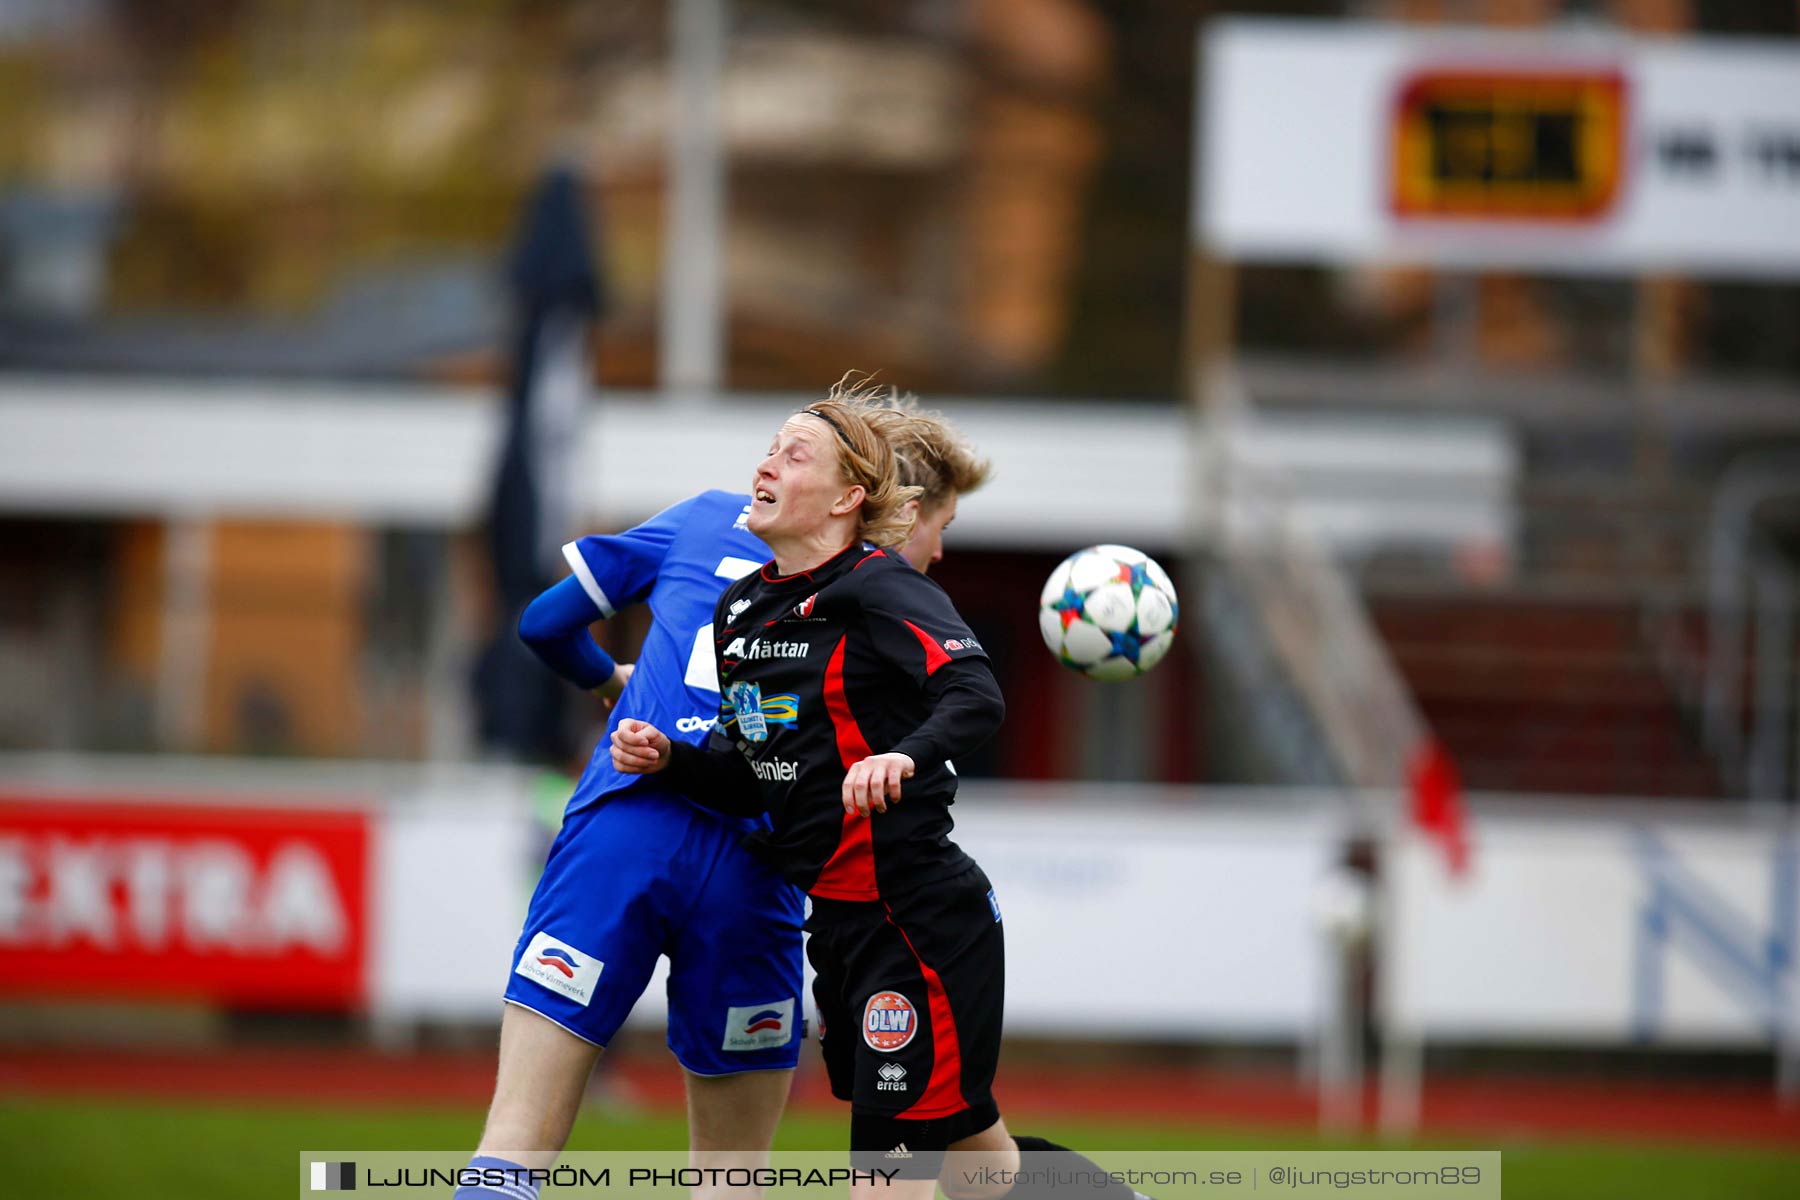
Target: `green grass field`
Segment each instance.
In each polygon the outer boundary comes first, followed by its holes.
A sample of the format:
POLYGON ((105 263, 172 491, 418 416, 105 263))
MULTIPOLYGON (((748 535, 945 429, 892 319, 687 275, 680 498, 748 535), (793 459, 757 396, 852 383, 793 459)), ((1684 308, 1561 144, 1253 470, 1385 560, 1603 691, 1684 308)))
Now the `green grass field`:
MULTIPOLYGON (((329 1112, 316 1108, 12 1099, 0 1103, 0 1196, 49 1200, 71 1197, 132 1197, 138 1200, 219 1200, 292 1196, 298 1152, 305 1150, 459 1150, 473 1143, 481 1114, 451 1110, 329 1112)), ((1800 1194, 1800 1153, 1653 1146, 1483 1145, 1461 1142, 1457 1148, 1504 1150, 1504 1195, 1535 1200, 1594 1200, 1624 1196, 1637 1200, 1787 1200, 1800 1194)), ((1243 1150, 1332 1148, 1311 1138, 1204 1128, 1092 1122, 1029 1125, 1028 1131, 1089 1151, 1142 1149, 1243 1150)), ((680 1117, 600 1111, 583 1116, 570 1147, 579 1150, 665 1150, 685 1145, 680 1117)), ((832 1150, 843 1144, 846 1121, 793 1113, 783 1122, 778 1150, 832 1150)))

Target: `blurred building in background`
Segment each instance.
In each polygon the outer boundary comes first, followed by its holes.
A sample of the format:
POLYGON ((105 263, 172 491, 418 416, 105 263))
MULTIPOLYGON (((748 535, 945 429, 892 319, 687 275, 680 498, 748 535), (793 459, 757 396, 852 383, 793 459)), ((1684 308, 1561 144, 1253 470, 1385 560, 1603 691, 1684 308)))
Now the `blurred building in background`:
MULTIPOLYGON (((170 396, 201 382, 253 397, 260 381, 417 382, 498 389, 508 322, 498 266, 534 178, 552 160, 578 168, 599 211, 611 307, 595 332, 596 385, 636 391, 657 381, 673 85, 669 5, 12 4, 0 40, 0 361, 18 377, 156 379, 170 396)), ((1670 663, 1693 653, 1696 565, 1711 488, 1734 453, 1792 429, 1800 295, 1793 283, 1318 265, 1255 264, 1237 272, 1227 326, 1260 409, 1338 437, 1319 417, 1342 413, 1395 462, 1416 457, 1367 423, 1372 415, 1481 417, 1508 467, 1463 489, 1503 488, 1511 529, 1419 539, 1404 514, 1434 505, 1381 472, 1338 486, 1322 471, 1302 480, 1324 506, 1352 512, 1373 498, 1401 517, 1356 548, 1377 623, 1476 787, 1702 795, 1747 787, 1744 764, 1709 759, 1670 663)), ((1095 403, 1134 415, 1120 436, 1155 441, 1182 432, 1134 406, 1180 405, 1194 354, 1185 259, 1197 22, 1230 6, 989 0, 974 5, 735 3, 716 94, 723 187, 718 383, 730 394, 814 390, 856 365, 931 397, 1095 403)), ((13 521, 8 662, 80 702, 56 714, 17 701, 0 726, 10 744, 396 755, 463 753, 454 713, 426 714, 426 692, 451 686, 460 650, 427 640, 483 623, 480 586, 434 617, 420 607, 458 579, 455 533, 367 521, 243 523, 255 514, 218 510, 186 544, 207 563, 206 678, 185 685, 157 649, 179 555, 162 514, 111 513, 98 523, 13 521)), ((1294 15, 1560 30, 1793 35, 1790 4, 1612 2, 1287 5, 1294 15)), ((1019 735, 987 767, 1033 776, 1100 770, 1101 751, 1064 759, 1048 747, 1080 747, 1090 705, 1025 645, 1015 667, 1021 690, 1052 697, 1041 724, 1063 736, 1019 735)), ((999 530, 967 540, 947 571, 995 604, 976 618, 998 634, 1030 601, 1022 580, 1048 564, 999 530)), ((1139 739, 1103 766, 1166 779, 1256 776, 1198 752, 1202 730, 1191 721, 1139 739)), ((1186 664, 1155 676, 1145 713, 1188 709, 1186 664)), ((1182 552, 1181 540, 1126 509, 1111 536, 1182 552)), ((1172 479, 1138 508, 1184 508, 1183 487, 1172 479)), ((631 502, 590 515, 607 525, 647 515, 631 502)))
MULTIPOLYGON (((617 386, 653 381, 671 83, 662 4, 133 5, 22 6, 7 40, 7 353, 18 366, 204 373, 273 372, 365 377, 481 377, 493 368, 492 262, 537 172, 553 154, 581 167, 616 217, 607 230, 620 304, 605 328, 601 373, 617 386)), ((806 3, 732 5, 730 54, 719 86, 721 143, 730 169, 725 275, 731 333, 726 380, 739 388, 809 387, 843 360, 878 362, 927 391, 1036 387, 1051 371, 1070 325, 1086 215, 1101 157, 1115 34, 1096 7, 1066 0, 998 0, 972 5, 889 3, 843 13, 806 3)))
MULTIPOLYGON (((1378 975, 1398 1045, 1459 1030, 1474 1040, 1716 1048, 1799 1063, 1791 818, 1800 795, 1800 274, 1787 270, 1800 220, 1730 270, 1620 257, 1588 268, 1507 253, 1504 234, 1469 256, 1222 247, 1209 223, 1208 134, 1248 116, 1275 128, 1329 82, 1302 72, 1264 80, 1257 105, 1239 104, 1206 57, 1240 18, 1298 17, 1293 36, 1404 49, 1437 32, 1465 74, 1532 44, 1624 77, 1654 57, 1705 51, 1792 65, 1800 22, 1793 0, 1314 0, 1274 5, 1096 0, 354 3, 340 0, 0 0, 0 751, 0 791, 116 789, 115 752, 163 755, 212 802, 236 788, 373 796, 420 844, 537 853, 517 824, 469 816, 494 778, 517 809, 530 788, 463 769, 483 754, 469 688, 483 641, 517 603, 490 582, 483 537, 518 318, 504 287, 508 247, 547 168, 578 178, 606 303, 593 324, 582 421, 569 437, 568 534, 626 527, 700 487, 742 485, 780 416, 857 367, 941 405, 996 461, 995 483, 963 504, 939 577, 994 656, 1012 716, 998 742, 964 766, 976 810, 1041 919, 1020 940, 1050 953, 1057 931, 1177 900, 1251 963, 1232 985, 1195 963, 1120 1001, 1103 971, 1076 1005, 1105 1036, 1308 1042, 1378 975), (1183 588, 1181 651, 1134 685, 1106 688, 1063 670, 1041 647, 1033 616, 1042 579, 1067 552, 1097 541, 1136 544, 1169 565, 1183 588), (1408 954, 1319 956, 1306 882, 1347 861, 1409 897, 1408 954), (1397 812, 1461 778, 1496 892, 1454 892, 1419 847, 1377 851, 1397 812), (1606 985, 1537 986, 1532 931, 1568 925, 1567 958, 1606 965, 1606 985), (670 385, 678 319, 717 327, 697 384, 670 385), (1473 954, 1467 930, 1502 930, 1489 974, 1424 970, 1419 954, 1473 954), (1647 799, 1688 800, 1676 828, 1637 838, 1647 799), (682 256, 700 260, 699 304, 670 304, 682 256), (443 815, 394 761, 443 771, 443 815), (714 19, 718 70, 690 42, 694 12, 714 19), (1533 856, 1545 812, 1580 844, 1533 856), (265 757, 266 775, 175 756, 265 757), (1610 925, 1567 920, 1590 901, 1610 925)), ((1616 143, 1620 206, 1655 172, 1697 186, 1739 168, 1800 212, 1800 84, 1746 132, 1660 109, 1616 143)), ((326 822, 316 838, 350 917, 417 931, 456 896, 418 882, 420 856, 352 887, 364 835, 326 822)), ((488 1002, 485 976, 433 995, 416 982, 436 942, 374 980, 333 975, 326 1004, 461 1019, 488 1002)), ((1498 190, 1506 135, 1489 95, 1414 109, 1452 186, 1461 162, 1498 190)), ((1519 153, 1532 185, 1579 193, 1597 167, 1571 148, 1606 120, 1605 82, 1567 113, 1532 98, 1552 132, 1519 153)), ((1373 185, 1243 204, 1250 218, 1406 207, 1373 185)), ((1308 126, 1251 150, 1303 179, 1348 151, 1308 126)), ((1045 982, 1019 991, 1021 1029, 1067 1033, 1045 982)), ((631 613, 600 635, 626 658, 648 617, 631 613)), ((564 733, 586 753, 602 713, 577 704, 564 733)), ((1566 225, 1572 260, 1612 235, 1566 225)), ((503 908, 512 875, 478 897, 503 908)))
MULTIPOLYGON (((1 32, 0 362, 19 379, 155 380, 165 397, 217 386, 224 406, 280 383, 499 387, 508 332, 498 266, 533 179, 552 160, 577 168, 601 210, 610 307, 595 333, 596 386, 638 391, 657 381, 675 89, 668 4, 14 5, 1 32)), ((1708 502, 1734 454, 1792 432, 1800 290, 1787 282, 1268 263, 1237 270, 1223 327, 1260 409, 1323 448, 1326 469, 1299 478, 1321 508, 1386 507, 1350 553, 1380 631, 1474 786, 1706 796, 1748 787, 1744 748, 1716 729, 1704 746, 1693 680, 1708 502), (1443 497, 1409 494, 1390 468, 1415 457, 1379 420, 1485 419, 1464 447, 1501 465, 1446 484, 1504 507, 1502 516, 1427 537, 1411 517, 1443 497), (1332 439, 1363 437, 1386 459, 1358 480, 1332 439)), ((846 11, 798 3, 732 4, 716 102, 725 194, 720 216, 721 403, 756 391, 814 391, 849 366, 871 367, 926 396, 1020 404, 1007 434, 1030 441, 1027 399, 1131 412, 1122 439, 1182 436, 1154 407, 1179 405, 1193 389, 1182 371, 1214 350, 1189 334, 1207 296, 1185 294, 1195 22, 1229 7, 988 0, 980 4, 892 3, 846 11)), ((0 731, 11 744, 400 756, 468 752, 454 713, 427 714, 428 693, 452 686, 460 631, 483 622, 484 591, 455 583, 468 514, 420 528, 363 519, 271 523, 228 507, 172 524, 172 499, 74 526, 24 493, 45 518, 12 520, 7 661, 72 704, 12 703, 0 731), (174 642, 182 611, 203 612, 200 678, 184 681, 174 642), (205 564, 181 596, 180 563, 205 564)), ((1791 5, 1621 2, 1291 5, 1296 14, 1523 29, 1793 35, 1791 5)), ((1023 691, 1052 697, 1039 725, 1067 736, 1018 735, 986 768, 1030 776, 1100 770, 1099 751, 1064 759, 1048 747, 1081 747, 1090 705, 1026 646, 1012 666, 1023 691)), ((1029 603, 1021 540, 978 527, 947 571, 995 604, 976 618, 999 634, 1029 603)), ((1201 723, 1176 721, 1103 764, 1158 779, 1256 778, 1255 767, 1199 754, 1201 723)), ((1184 486, 1171 478, 1120 512, 1113 536, 1188 551, 1148 510, 1186 509, 1184 486)), ((1188 663, 1157 676, 1145 713, 1187 709, 1188 663)), ((590 517, 612 525, 645 516, 647 500, 634 497, 590 517)), ((1056 546, 1054 506, 1031 543, 1056 546)))

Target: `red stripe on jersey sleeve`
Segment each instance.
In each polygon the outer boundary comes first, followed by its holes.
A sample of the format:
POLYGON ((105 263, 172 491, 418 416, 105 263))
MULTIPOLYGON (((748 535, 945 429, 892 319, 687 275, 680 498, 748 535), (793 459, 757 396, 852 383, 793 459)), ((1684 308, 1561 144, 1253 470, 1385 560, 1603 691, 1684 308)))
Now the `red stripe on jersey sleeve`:
POLYGON ((934 674, 936 670, 952 661, 950 655, 928 634, 910 621, 905 621, 906 625, 918 639, 925 653, 927 677, 934 674))
POLYGON ((930 1119, 952 1115, 971 1107, 961 1090, 960 1042, 950 1004, 939 974, 922 959, 910 938, 894 919, 891 908, 885 905, 888 921, 900 934, 915 958, 926 984, 933 1045, 933 1066, 927 1085, 916 1101, 895 1115, 900 1119, 930 1119))
MULTIPOLYGON (((879 899, 874 870, 871 819, 848 811, 842 821, 838 846, 809 890, 814 895, 832 899, 865 901, 879 899)), ((825 704, 833 726, 841 761, 845 770, 872 753, 847 703, 843 674, 846 639, 840 638, 828 661, 823 688, 825 704)))

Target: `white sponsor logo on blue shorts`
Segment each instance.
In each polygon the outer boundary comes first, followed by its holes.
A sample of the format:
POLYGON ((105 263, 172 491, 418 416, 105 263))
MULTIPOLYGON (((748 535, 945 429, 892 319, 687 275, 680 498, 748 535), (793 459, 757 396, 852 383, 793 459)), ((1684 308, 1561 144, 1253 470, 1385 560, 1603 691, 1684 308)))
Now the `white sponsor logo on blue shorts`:
POLYGON ((728 1007, 722 1049, 726 1051, 745 1051, 772 1048, 789 1044, 794 1036, 795 998, 789 997, 771 1003, 728 1007))
POLYGON ((540 930, 533 937, 514 972, 587 1007, 592 999, 594 987, 604 967, 602 961, 540 930))

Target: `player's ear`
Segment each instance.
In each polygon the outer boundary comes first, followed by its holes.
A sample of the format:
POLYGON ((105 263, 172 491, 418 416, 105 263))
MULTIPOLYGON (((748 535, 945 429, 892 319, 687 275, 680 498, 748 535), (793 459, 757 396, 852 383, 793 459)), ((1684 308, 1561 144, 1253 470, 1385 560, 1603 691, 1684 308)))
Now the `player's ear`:
POLYGON ((836 503, 832 507, 830 511, 832 515, 841 516, 854 512, 863 502, 866 497, 866 492, 862 485, 856 484, 847 489, 836 503))
POLYGON ((907 515, 916 515, 920 513, 921 507, 921 499, 915 498, 905 502, 901 511, 907 515))

